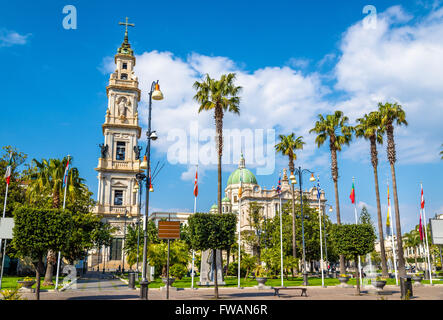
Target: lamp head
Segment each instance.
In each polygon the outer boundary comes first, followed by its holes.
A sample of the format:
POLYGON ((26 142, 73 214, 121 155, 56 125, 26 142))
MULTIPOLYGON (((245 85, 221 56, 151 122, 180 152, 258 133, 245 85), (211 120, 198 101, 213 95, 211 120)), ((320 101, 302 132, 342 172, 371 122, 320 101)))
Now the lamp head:
POLYGON ((312 172, 310 179, 311 182, 315 182, 316 180, 313 173, 312 172))
POLYGON ((149 138, 154 141, 158 139, 158 137, 156 133, 156 131, 152 131, 149 138))
POLYGON ((141 162, 140 167, 140 169, 146 170, 148 165, 147 160, 147 156, 145 155, 143 159, 143 162, 141 162))
POLYGON ((329 207, 329 212, 332 212, 333 210, 332 206, 329 207))
POLYGON ((160 92, 160 88, 158 82, 155 85, 155 89, 152 94, 152 99, 157 100, 163 100, 163 95, 161 91, 160 92))

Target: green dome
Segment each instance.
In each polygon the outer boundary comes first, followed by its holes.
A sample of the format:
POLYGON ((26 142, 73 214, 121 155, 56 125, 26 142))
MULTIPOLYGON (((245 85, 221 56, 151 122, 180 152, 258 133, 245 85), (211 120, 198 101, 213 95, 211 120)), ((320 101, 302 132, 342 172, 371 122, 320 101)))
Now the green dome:
POLYGON ((225 202, 230 203, 231 202, 229 198, 227 197, 226 197, 222 199, 222 202, 225 202))
POLYGON ((218 208, 217 204, 213 204, 215 205, 212 205, 211 209, 218 209, 218 208))
POLYGON ((230 175, 228 180, 227 185, 234 184, 240 184, 240 178, 242 175, 242 179, 243 183, 257 184, 257 181, 255 175, 249 170, 245 168, 238 168, 230 175))

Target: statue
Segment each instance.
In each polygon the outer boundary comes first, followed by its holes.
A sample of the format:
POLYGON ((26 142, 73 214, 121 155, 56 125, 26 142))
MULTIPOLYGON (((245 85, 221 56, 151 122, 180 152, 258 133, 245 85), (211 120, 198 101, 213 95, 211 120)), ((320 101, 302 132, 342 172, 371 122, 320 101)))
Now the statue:
POLYGON ((108 151, 108 145, 106 144, 107 145, 100 144, 99 146, 101 150, 101 156, 104 160, 106 158, 108 151))
POLYGON ((125 117, 126 119, 126 114, 127 106, 126 99, 127 98, 123 97, 120 100, 119 104, 118 102, 118 108, 119 116, 124 119, 125 117))
POLYGON ((207 286, 214 285, 214 272, 217 271, 217 280, 219 285, 224 285, 226 284, 223 277, 222 266, 222 259, 221 250, 216 250, 216 268, 213 264, 213 250, 209 249, 202 252, 201 260, 200 273, 200 280, 197 284, 201 286, 207 286))
POLYGON ((135 160, 139 160, 140 158, 140 154, 142 147, 138 146, 134 146, 134 149, 133 147, 136 157, 135 155, 135 160))

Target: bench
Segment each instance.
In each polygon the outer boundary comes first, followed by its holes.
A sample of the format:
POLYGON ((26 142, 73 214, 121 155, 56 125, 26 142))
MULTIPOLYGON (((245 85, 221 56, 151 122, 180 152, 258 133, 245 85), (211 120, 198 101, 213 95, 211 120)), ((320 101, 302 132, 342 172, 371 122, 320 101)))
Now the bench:
POLYGON ((280 296, 279 290, 301 290, 301 296, 303 296, 307 297, 307 288, 299 287, 274 287, 274 297, 276 294, 279 298, 280 296))

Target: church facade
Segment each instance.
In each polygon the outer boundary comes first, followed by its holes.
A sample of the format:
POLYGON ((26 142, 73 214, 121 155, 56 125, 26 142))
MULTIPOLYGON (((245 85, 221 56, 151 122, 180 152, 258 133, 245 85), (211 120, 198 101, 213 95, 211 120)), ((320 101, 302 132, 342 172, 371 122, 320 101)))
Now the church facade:
POLYGON ((125 232, 128 225, 137 221, 140 217, 139 202, 139 191, 135 177, 137 173, 141 172, 140 165, 140 149, 138 145, 142 129, 139 125, 138 108, 141 93, 138 87, 138 80, 134 73, 136 60, 128 40, 128 34, 126 29, 124 41, 118 49, 114 59, 115 65, 115 70, 110 76, 109 83, 106 89, 108 101, 104 122, 102 126, 102 131, 104 138, 104 143, 100 144, 101 154, 96 168, 98 181, 97 203, 94 212, 116 229, 111 246, 102 248, 90 253, 88 265, 95 268, 117 269, 120 265, 123 269, 124 258, 123 251, 125 232))
MULTIPOLYGON (((280 199, 275 187, 268 189, 259 185, 255 176, 245 165, 245 160, 242 154, 238 168, 229 176, 225 190, 225 198, 222 199, 222 213, 234 212, 232 213, 240 213, 240 222, 241 230, 249 230, 248 219, 249 207, 252 202, 256 202, 262 209, 263 216, 267 219, 274 218, 279 211, 280 199), (240 185, 242 185, 241 202, 240 208, 239 193, 240 185)), ((292 192, 291 185, 288 178, 286 169, 283 169, 283 174, 281 182, 281 195, 282 205, 292 201, 292 192)), ((306 188, 303 192, 303 197, 307 199, 310 207, 317 209, 319 206, 319 201, 317 197, 317 188, 311 187, 308 191, 306 188)), ((326 200, 324 191, 320 191, 320 207, 323 213, 325 209, 326 200)), ((296 203, 300 202, 300 190, 295 186, 294 194, 296 203)), ((211 207, 210 212, 217 213, 218 206, 215 204, 211 207)))

